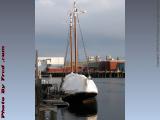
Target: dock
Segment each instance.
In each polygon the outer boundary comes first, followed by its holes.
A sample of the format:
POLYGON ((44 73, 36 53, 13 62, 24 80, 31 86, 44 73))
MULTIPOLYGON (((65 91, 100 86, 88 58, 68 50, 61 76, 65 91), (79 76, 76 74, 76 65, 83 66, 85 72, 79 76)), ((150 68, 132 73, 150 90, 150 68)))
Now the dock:
MULTIPOLYGON (((125 78, 125 72, 110 71, 105 72, 105 71, 100 72, 102 71, 97 71, 95 72, 90 72, 90 76, 93 78, 125 78)), ((45 72, 43 72, 41 73, 42 77, 51 77, 49 76, 56 77, 65 77, 65 75, 62 71, 62 73, 59 72, 55 73, 50 72, 52 73, 45 72)), ((86 72, 82 72, 84 73, 80 73, 86 76, 88 76, 88 73, 86 72)), ((70 73, 65 73, 68 74, 70 73)))
POLYGON ((36 120, 42 120, 46 119, 47 120, 48 118, 52 118, 52 119, 56 118, 57 108, 62 107, 68 107, 69 105, 70 104, 62 100, 62 97, 65 95, 62 90, 61 92, 58 88, 59 85, 55 84, 42 84, 42 78, 41 71, 39 71, 38 66, 38 51, 36 51, 36 63, 35 80, 35 87, 36 101, 35 99, 36 105, 35 114, 36 120), (48 112, 53 114, 50 116, 49 114, 48 116, 48 112), (54 88, 51 92, 50 89, 52 87, 54 88))
POLYGON ((44 100, 41 102, 46 103, 46 105, 54 106, 59 107, 68 107, 69 105, 70 104, 60 99, 47 99, 49 100, 44 100))

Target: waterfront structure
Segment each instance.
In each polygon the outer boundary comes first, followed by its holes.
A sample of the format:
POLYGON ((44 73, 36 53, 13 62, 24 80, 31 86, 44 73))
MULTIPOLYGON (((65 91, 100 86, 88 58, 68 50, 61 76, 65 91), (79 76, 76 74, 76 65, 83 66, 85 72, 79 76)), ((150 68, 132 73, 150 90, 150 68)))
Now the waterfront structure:
POLYGON ((60 66, 64 65, 64 57, 38 57, 38 63, 40 66, 42 62, 45 61, 47 65, 62 65, 60 66))
POLYGON ((55 68, 60 67, 62 68, 64 65, 64 57, 38 57, 38 66, 41 71, 47 71, 45 70, 49 67, 55 68))
MULTIPOLYGON (((90 72, 96 72, 98 71, 103 72, 107 71, 109 72, 118 71, 118 70, 122 72, 125 72, 125 60, 121 60, 113 59, 113 58, 109 60, 107 59, 106 61, 90 62, 89 61, 88 66, 85 62, 77 67, 77 72, 84 73, 82 72, 87 72, 87 68, 88 70, 89 68, 90 72)), ((71 70, 71 66, 57 66, 49 65, 45 68, 46 72, 51 73, 62 73, 64 72, 69 73, 71 70)), ((73 69, 75 69, 75 67, 73 64, 73 69)))
POLYGON ((101 61, 100 56, 88 56, 88 61, 91 62, 96 62, 101 61))
POLYGON ((118 70, 122 72, 125 72, 125 61, 123 60, 117 60, 113 59, 111 60, 101 61, 99 64, 99 70, 102 71, 118 71, 118 70))

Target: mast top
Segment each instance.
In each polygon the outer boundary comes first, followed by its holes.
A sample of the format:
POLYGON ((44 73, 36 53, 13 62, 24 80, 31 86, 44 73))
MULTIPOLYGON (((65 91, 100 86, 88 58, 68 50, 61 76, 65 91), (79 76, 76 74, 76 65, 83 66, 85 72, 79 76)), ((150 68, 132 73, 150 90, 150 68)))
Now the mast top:
POLYGON ((86 13, 87 11, 86 10, 82 10, 78 8, 77 7, 77 0, 74 0, 74 3, 73 8, 70 13, 70 14, 74 14, 74 15, 82 13, 86 13))

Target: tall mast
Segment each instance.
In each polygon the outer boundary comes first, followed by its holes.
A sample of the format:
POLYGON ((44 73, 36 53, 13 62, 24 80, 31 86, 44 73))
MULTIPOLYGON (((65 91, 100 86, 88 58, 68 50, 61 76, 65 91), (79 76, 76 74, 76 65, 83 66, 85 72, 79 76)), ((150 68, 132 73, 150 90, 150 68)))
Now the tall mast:
POLYGON ((74 36, 75 50, 75 72, 77 72, 78 62, 78 50, 77 47, 78 49, 77 44, 77 32, 76 28, 77 30, 76 25, 76 20, 77 14, 76 1, 74 1, 74 14, 73 12, 74 18, 74 36))
POLYGON ((71 72, 73 72, 73 63, 72 65, 73 61, 72 55, 73 57, 72 52, 72 23, 73 25, 72 21, 73 17, 72 19, 72 13, 70 13, 70 62, 71 68, 71 72))

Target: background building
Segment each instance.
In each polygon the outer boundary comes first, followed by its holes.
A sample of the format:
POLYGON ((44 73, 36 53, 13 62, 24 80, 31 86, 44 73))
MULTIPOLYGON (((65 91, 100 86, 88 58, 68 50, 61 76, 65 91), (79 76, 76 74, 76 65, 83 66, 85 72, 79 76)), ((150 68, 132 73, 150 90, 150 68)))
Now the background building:
POLYGON ((63 67, 64 65, 64 57, 38 57, 38 64, 39 68, 41 71, 45 71, 47 67, 54 67, 52 68, 56 67, 55 68, 59 67, 63 67))

